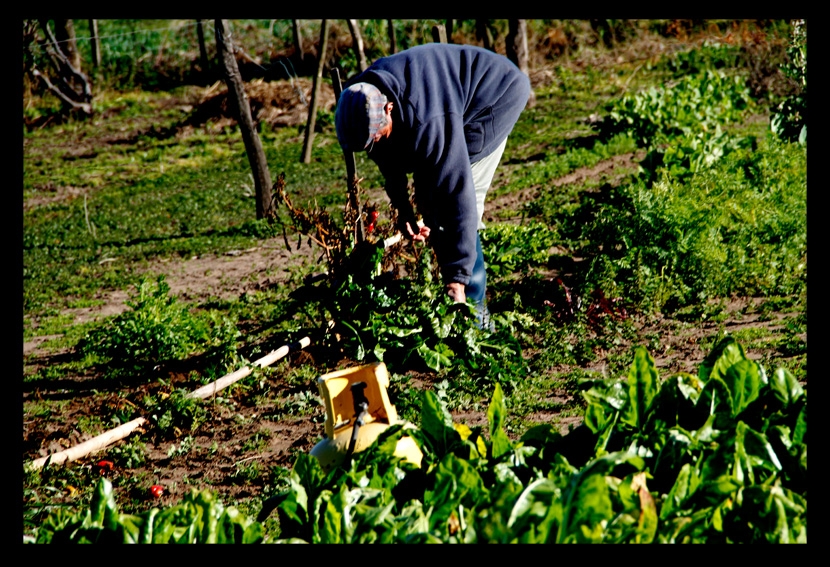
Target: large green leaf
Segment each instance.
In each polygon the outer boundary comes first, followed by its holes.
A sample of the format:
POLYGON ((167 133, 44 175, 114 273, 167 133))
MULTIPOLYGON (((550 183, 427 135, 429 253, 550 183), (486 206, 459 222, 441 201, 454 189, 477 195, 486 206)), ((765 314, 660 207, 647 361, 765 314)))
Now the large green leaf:
POLYGON ((435 349, 430 348, 427 344, 422 342, 418 346, 415 350, 427 366, 438 373, 443 368, 451 367, 454 353, 451 349, 442 343, 437 344, 435 349))
POLYGON ((575 542, 582 541, 586 536, 589 541, 594 538, 587 534, 593 534, 595 527, 612 518, 614 513, 611 500, 609 487, 604 475, 598 473, 585 476, 576 488, 576 493, 570 500, 570 512, 568 516, 569 524, 561 526, 563 533, 559 537, 559 542, 575 542))
POLYGON ((621 420, 641 431, 644 426, 653 400, 658 390, 658 373, 653 359, 643 347, 638 347, 635 351, 634 360, 630 368, 628 376, 628 392, 629 402, 622 412, 621 420))
POLYGON ((341 536, 343 528, 343 509, 345 506, 345 497, 344 493, 347 489, 346 485, 341 485, 341 490, 333 494, 328 491, 324 491, 321 495, 320 499, 320 503, 323 509, 323 525, 319 533, 319 543, 340 543, 344 541, 341 536))
POLYGON ((94 492, 90 506, 89 527, 103 528, 109 530, 115 529, 118 524, 118 518, 117 507, 114 496, 112 484, 107 478, 101 478, 98 483, 94 492))
POLYGON ((613 432, 620 415, 620 409, 626 407, 628 403, 628 394, 624 385, 619 382, 615 382, 609 388, 603 389, 594 387, 582 393, 588 404, 585 414, 585 423, 590 430, 598 436, 594 449, 596 455, 602 455, 613 432))
POLYGON ((457 457, 453 453, 446 454, 433 472, 434 476, 434 488, 425 492, 424 505, 428 508, 433 508, 430 517, 430 527, 433 533, 444 533, 449 517, 461 506, 470 508, 477 506, 488 507, 489 493, 476 467, 468 461, 457 457))
POLYGON ((696 405, 701 407, 707 411, 711 415, 718 413, 725 413, 730 416, 733 415, 733 404, 731 391, 724 380, 717 376, 710 376, 710 378, 704 385, 696 405))
POLYGON ((307 541, 311 539, 316 518, 315 509, 315 503, 320 492, 323 479, 323 472, 316 458, 307 453, 298 453, 294 467, 288 480, 289 486, 287 490, 279 495, 277 509, 280 523, 281 535, 286 538, 298 537, 307 541))
POLYGON ((680 510, 686 501, 696 490, 700 480, 698 474, 697 469, 693 468, 691 464, 685 463, 682 467, 672 487, 664 501, 660 513, 660 520, 667 520, 673 513, 680 510))
POLYGON ((460 437, 453 427, 452 418, 444 403, 440 400, 435 392, 427 389, 423 394, 423 401, 421 413, 421 430, 433 449, 438 459, 444 456, 452 443, 460 437))
POLYGON ((487 413, 491 443, 492 443, 492 457, 497 459, 510 450, 512 445, 504 429, 504 424, 507 412, 502 389, 499 383, 496 383, 493 395, 487 413))
POLYGON ((701 380, 706 381, 713 377, 723 379, 725 378, 726 370, 734 364, 747 358, 742 347, 737 343, 733 337, 726 337, 718 343, 700 365, 698 374, 701 380))
POLYGON ((597 434, 604 430, 611 421, 611 417, 605 405, 597 403, 590 403, 585 410, 583 419, 585 424, 593 433, 597 434))
POLYGON ((151 538, 150 543, 167 543, 174 542, 177 536, 185 531, 185 527, 177 525, 176 518, 181 508, 174 507, 159 511, 158 514, 151 515, 143 530, 144 531, 143 538, 151 538))
POLYGON ((757 466, 772 472, 778 472, 783 468, 774 450, 764 434, 753 430, 744 421, 739 421, 736 427, 734 448, 735 464, 733 475, 737 481, 745 485, 749 485, 766 480, 755 473, 757 466))
POLYGON ((695 404, 703 387, 703 384, 699 378, 687 373, 679 373, 676 377, 678 389, 685 399, 689 400, 695 404))
POLYGON ((775 395, 782 403, 786 407, 788 407, 799 399, 803 395, 804 390, 793 375, 786 368, 778 368, 772 375, 770 381, 770 385, 775 395))
POLYGON ((628 401, 628 396, 626 388, 620 382, 614 382, 610 387, 604 388, 593 387, 583 393, 583 396, 588 404, 595 403, 606 406, 611 409, 618 410, 622 409, 628 401))
POLYGON ((732 412, 733 417, 737 416, 745 410, 748 405, 758 397, 762 384, 761 371, 757 363, 747 359, 743 359, 736 362, 727 368, 724 374, 723 379, 730 391, 732 412))
POLYGON ((422 327, 420 326, 410 328, 406 328, 390 326, 391 327, 385 327, 384 331, 396 337, 403 338, 415 334, 420 334, 422 331, 422 327))
POLYGON ((604 455, 590 462, 571 477, 562 494, 563 510, 562 521, 557 531, 556 542, 561 543, 573 541, 591 540, 594 536, 586 536, 585 530, 593 531, 604 520, 609 520, 613 513, 608 486, 604 477, 617 466, 627 464, 641 471, 644 466, 644 460, 639 456, 623 452, 616 452, 604 455))
POLYGON ((121 526, 123 535, 123 542, 132 544, 143 543, 152 543, 153 522, 154 518, 158 513, 158 509, 153 509, 142 516, 122 514, 119 522, 121 526))
POLYGON ((551 531, 562 521, 562 508, 560 500, 561 490, 552 479, 544 478, 532 481, 521 493, 512 506, 508 518, 507 527, 515 538, 519 538, 523 532, 527 532, 529 523, 533 525, 532 541, 521 540, 526 543, 546 542, 551 531))
POLYGON ((709 495, 714 495, 724 497, 732 497, 738 489, 742 487, 742 483, 732 475, 722 475, 712 480, 703 482, 701 488, 706 491, 709 495))
POLYGON ((488 492, 477 469, 473 464, 450 453, 442 459, 435 471, 434 488, 431 501, 425 503, 435 506, 455 505, 462 502, 469 494, 472 499, 468 500, 467 504, 474 504, 477 499, 485 497, 488 492))

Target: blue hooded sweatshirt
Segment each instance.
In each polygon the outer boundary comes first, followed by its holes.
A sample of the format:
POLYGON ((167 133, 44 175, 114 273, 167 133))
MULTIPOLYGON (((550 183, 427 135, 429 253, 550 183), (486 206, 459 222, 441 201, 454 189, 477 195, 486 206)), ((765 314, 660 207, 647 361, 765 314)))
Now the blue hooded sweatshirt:
POLYGON ((469 283, 475 261, 478 219, 471 164, 489 155, 507 138, 528 100, 530 89, 529 78, 506 57, 475 46, 434 43, 415 47, 378 60, 365 71, 350 79, 343 88, 359 82, 373 83, 393 103, 391 136, 376 144, 367 154, 378 166, 385 179, 385 189, 401 220, 414 225, 414 217, 409 200, 407 174, 413 173, 416 201, 428 227, 445 282, 469 283))

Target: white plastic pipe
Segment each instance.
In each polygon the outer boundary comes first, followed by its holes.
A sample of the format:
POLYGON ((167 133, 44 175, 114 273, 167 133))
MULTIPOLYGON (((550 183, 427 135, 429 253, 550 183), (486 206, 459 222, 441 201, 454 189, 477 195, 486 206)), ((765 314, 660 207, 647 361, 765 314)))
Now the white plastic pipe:
MULTIPOLYGON (((31 468, 42 468, 48 462, 52 464, 58 464, 78 459, 99 450, 126 437, 141 426, 149 422, 144 418, 139 417, 71 448, 32 461, 31 468)), ((204 399, 248 375, 252 372, 252 367, 244 367, 188 394, 188 398, 195 398, 204 399)), ((261 367, 268 366, 287 355, 290 351, 304 348, 310 345, 310 339, 306 337, 296 343, 285 345, 261 358, 256 361, 251 365, 261 367)))

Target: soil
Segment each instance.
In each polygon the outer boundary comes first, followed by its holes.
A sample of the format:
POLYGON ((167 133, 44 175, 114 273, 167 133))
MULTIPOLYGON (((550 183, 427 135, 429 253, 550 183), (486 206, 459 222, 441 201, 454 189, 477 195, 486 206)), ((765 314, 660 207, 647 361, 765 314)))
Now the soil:
MULTIPOLYGON (((324 412, 312 401, 304 411, 295 411, 287 418, 273 399, 295 400, 297 408, 304 408, 300 395, 307 387, 293 387, 272 378, 262 386, 272 391, 265 404, 254 394, 235 393, 233 401, 214 399, 210 420, 192 434, 192 448, 180 457, 174 454, 186 439, 156 439, 148 435, 146 461, 135 469, 109 471, 109 476, 127 475, 166 487, 165 495, 147 506, 175 502, 194 485, 210 484, 229 502, 263 497, 277 467, 291 467, 297 452, 309 452, 324 433, 324 412), (255 478, 245 478, 244 470, 255 463, 260 472, 255 478), (265 440, 258 445, 251 444, 256 438, 265 440)), ((42 400, 61 401, 50 405, 50 415, 23 422, 24 462, 75 446, 92 436, 82 433, 80 425, 112 411, 108 408, 142 398, 141 394, 201 386, 188 378, 188 367, 174 369, 166 384, 103 384, 95 375, 84 375, 50 381, 24 383, 23 402, 42 400)), ((159 262, 147 268, 150 273, 164 273, 172 293, 194 303, 211 297, 238 298, 247 293, 286 282, 293 267, 317 262, 322 251, 304 242, 299 248, 288 251, 282 243, 215 255, 200 256, 181 262, 159 262)), ((702 321, 692 328, 678 321, 664 319, 644 323, 641 332, 657 335, 664 351, 652 353, 661 372, 694 371, 707 353, 700 344, 722 327, 732 330, 748 327, 775 328, 788 313, 766 314, 764 318, 744 314, 754 298, 734 298, 728 307, 730 317, 723 322, 702 321)), ((296 125, 306 121, 300 91, 310 98, 311 83, 300 78, 296 83, 257 83, 249 93, 255 118, 275 124, 296 125)), ((180 133, 200 121, 220 127, 229 120, 225 97, 221 92, 210 92, 199 101, 172 100, 168 103, 194 107, 191 120, 180 125, 180 133)), ((633 154, 613 158, 555 181, 553 186, 589 180, 615 184, 622 169, 633 168, 642 156, 633 154)), ((539 188, 530 188, 520 193, 494 197, 486 203, 485 220, 508 221, 521 204, 537 196, 539 188)), ((126 310, 126 292, 102 293, 100 306, 66 311, 79 323, 111 316, 126 310)), ((35 370, 63 360, 70 354, 42 347, 51 337, 41 335, 23 343, 24 364, 35 370)), ((580 421, 551 411, 534 413, 529 420, 554 424, 564 432, 580 421)), ((315 345, 290 353, 282 363, 291 367, 315 359, 315 345)), ((486 425, 486 412, 456 412, 454 419, 469 426, 486 425)), ((95 144, 118 143, 117 139, 102 137, 96 140, 88 138, 74 150, 81 155, 95 151, 95 144)), ((134 138, 153 126, 136 121, 133 131, 120 134, 122 140, 134 138)), ((430 387, 430 376, 414 373, 409 376, 415 387, 430 387)), ((56 189, 50 200, 69 199, 78 188, 56 189)), ((107 449, 79 460, 93 469, 107 449)), ((549 393, 551 401, 569 402, 571 393, 558 391, 549 393)), ((324 89, 323 106, 333 106, 333 93, 324 89)), ((602 370, 603 355, 599 352, 596 365, 589 370, 602 370)), ((748 355, 759 358, 767 353, 753 352, 748 355)))

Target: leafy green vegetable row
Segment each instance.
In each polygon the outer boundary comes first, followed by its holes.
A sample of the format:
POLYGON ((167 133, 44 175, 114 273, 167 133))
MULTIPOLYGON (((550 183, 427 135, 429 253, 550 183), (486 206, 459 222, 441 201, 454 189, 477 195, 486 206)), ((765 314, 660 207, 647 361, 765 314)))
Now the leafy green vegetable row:
POLYGON ((453 422, 447 408, 433 391, 424 392, 420 428, 414 430, 392 425, 369 449, 356 455, 349 468, 324 473, 314 458, 302 453, 297 459, 286 490, 267 503, 256 523, 220 506, 209 494, 194 492, 180 504, 162 512, 155 509, 140 515, 118 515, 107 480, 102 480, 89 511, 70 516, 56 512, 44 524, 37 537, 43 541, 262 542, 261 523, 273 509, 279 518, 280 542, 347 543, 499 542, 504 543, 692 543, 806 542, 807 407, 806 392, 787 370, 779 369, 770 376, 733 339, 725 339, 713 349, 696 374, 680 373, 660 381, 653 358, 639 346, 626 379, 586 390, 586 423, 564 436, 547 424, 533 427, 515 442, 504 431, 506 408, 501 388, 497 383, 487 412, 489 433, 453 422), (421 468, 394 457, 395 445, 402 435, 412 435, 424 454, 421 468))
POLYGON ((497 383, 488 413, 489 436, 454 423, 434 392, 425 392, 421 429, 413 434, 426 456, 421 470, 390 459, 400 429, 379 439, 377 448, 358 459, 349 470, 323 474, 313 459, 300 455, 291 478, 291 486, 277 507, 283 538, 317 542, 759 542, 806 542, 806 393, 786 370, 778 370, 770 377, 729 338, 713 349, 696 376, 682 373, 660 382, 654 362, 644 349, 638 347, 627 380, 587 391, 586 425, 563 437, 546 424, 532 428, 517 442, 511 442, 502 428, 506 410, 500 387, 497 383))
POLYGON ((180 503, 162 510, 155 508, 140 514, 123 514, 118 511, 111 482, 105 478, 101 478, 97 486, 88 509, 74 514, 69 514, 60 509, 49 516, 38 531, 38 535, 33 543, 85 543, 90 544, 135 543, 259 543, 263 541, 262 525, 246 517, 233 507, 225 507, 214 493, 207 491, 192 492, 184 497, 180 503))

